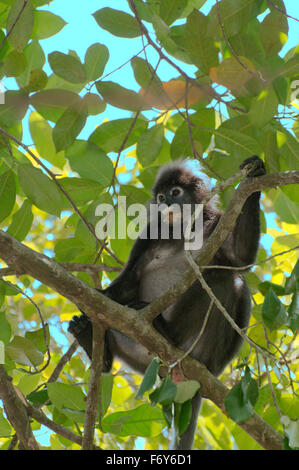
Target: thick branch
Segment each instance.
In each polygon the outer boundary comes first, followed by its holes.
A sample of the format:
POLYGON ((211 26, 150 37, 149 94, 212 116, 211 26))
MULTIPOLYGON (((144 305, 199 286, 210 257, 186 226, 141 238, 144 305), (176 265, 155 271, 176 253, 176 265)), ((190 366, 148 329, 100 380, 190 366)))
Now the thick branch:
POLYGON ((84 424, 84 434, 82 446, 83 450, 92 450, 94 446, 93 442, 94 440, 94 431, 96 422, 99 400, 100 381, 103 368, 104 348, 104 341, 105 331, 97 322, 93 322, 93 330, 92 339, 93 343, 92 348, 92 359, 90 371, 90 375, 86 405, 86 410, 84 424))
POLYGON ((5 411, 9 420, 15 431, 20 442, 22 449, 29 450, 38 450, 39 447, 32 432, 26 408, 20 397, 18 395, 12 383, 3 366, 0 365, 0 397, 3 401, 5 411))

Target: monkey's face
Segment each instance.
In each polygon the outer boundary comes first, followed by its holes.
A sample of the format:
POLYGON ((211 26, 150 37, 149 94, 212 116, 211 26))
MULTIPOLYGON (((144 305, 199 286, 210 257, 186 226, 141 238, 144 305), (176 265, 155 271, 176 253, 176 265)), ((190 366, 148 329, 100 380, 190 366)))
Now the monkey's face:
POLYGON ((182 209, 184 205, 190 203, 191 199, 187 191, 181 186, 176 185, 171 187, 165 188, 159 191, 156 195, 156 203, 158 204, 160 212, 162 217, 162 221, 171 225, 175 223, 180 223, 182 219, 182 209))

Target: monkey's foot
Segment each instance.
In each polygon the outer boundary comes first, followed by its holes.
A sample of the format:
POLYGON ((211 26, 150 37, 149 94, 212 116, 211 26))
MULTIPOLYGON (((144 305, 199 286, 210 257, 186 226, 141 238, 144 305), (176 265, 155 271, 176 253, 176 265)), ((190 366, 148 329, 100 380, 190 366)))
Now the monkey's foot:
POLYGON ((255 155, 253 155, 253 156, 243 161, 240 166, 240 169, 245 169, 246 171, 246 176, 249 177, 254 177, 261 176, 266 174, 266 171, 264 163, 262 159, 255 155))
POLYGON ((68 328, 68 330, 75 338, 78 341, 79 345, 83 347, 90 358, 92 354, 92 325, 88 317, 84 313, 80 316, 74 316, 70 322, 68 328))

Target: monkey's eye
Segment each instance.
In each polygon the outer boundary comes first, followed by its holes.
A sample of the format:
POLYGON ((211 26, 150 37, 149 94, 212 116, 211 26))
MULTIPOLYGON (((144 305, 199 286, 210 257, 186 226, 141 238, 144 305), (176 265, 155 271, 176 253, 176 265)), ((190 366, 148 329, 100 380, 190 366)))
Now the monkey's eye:
POLYGON ((176 187, 172 189, 170 193, 172 196, 177 197, 182 195, 184 191, 183 190, 183 189, 179 187, 176 187))
POLYGON ((165 201, 165 197, 164 194, 160 193, 157 195, 157 202, 161 202, 165 201))

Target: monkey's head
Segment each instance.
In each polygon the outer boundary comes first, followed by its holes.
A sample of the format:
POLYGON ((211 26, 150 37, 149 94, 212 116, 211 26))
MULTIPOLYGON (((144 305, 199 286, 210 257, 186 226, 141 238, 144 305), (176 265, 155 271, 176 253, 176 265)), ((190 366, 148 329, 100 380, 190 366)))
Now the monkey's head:
POLYGON ((172 224, 176 217, 181 214, 181 211, 184 205, 190 204, 193 209, 194 204, 200 204, 209 192, 203 180, 186 168, 182 162, 178 164, 172 164, 163 167, 158 174, 153 189, 154 203, 161 207, 162 218, 172 224))

